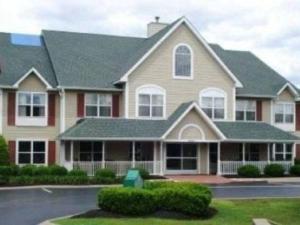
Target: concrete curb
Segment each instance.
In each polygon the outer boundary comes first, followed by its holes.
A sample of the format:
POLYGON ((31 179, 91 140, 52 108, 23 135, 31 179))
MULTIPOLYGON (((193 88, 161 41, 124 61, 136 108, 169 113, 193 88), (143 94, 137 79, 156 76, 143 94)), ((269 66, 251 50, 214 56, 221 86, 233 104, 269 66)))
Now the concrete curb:
POLYGON ((112 187, 118 187, 122 185, 120 184, 114 184, 112 185, 41 185, 27 186, 23 186, 5 187, 0 187, 0 191, 7 190, 18 190, 35 189, 49 188, 52 189, 73 189, 90 188, 95 188, 112 187))
POLYGON ((300 177, 284 177, 280 178, 280 177, 278 178, 228 178, 233 182, 260 182, 277 183, 300 183, 300 177))
POLYGON ((83 211, 83 212, 70 215, 59 217, 54 218, 41 222, 43 223, 37 224, 40 225, 58 225, 56 224, 51 221, 58 220, 67 219, 77 215, 79 215, 86 212, 87 211, 83 211))

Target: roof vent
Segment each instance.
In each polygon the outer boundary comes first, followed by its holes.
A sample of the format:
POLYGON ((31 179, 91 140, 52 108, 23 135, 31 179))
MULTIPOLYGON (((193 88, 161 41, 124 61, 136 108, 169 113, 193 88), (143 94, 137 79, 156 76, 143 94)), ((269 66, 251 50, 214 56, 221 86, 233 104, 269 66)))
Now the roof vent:
POLYGON ((15 45, 32 46, 41 46, 41 39, 40 35, 36 35, 22 34, 14 34, 14 33, 10 35, 10 39, 11 43, 15 45))
POLYGON ((147 26, 147 37, 150 37, 157 33, 168 25, 167 23, 163 23, 159 22, 160 18, 161 17, 157 16, 155 18, 155 22, 150 22, 147 26))

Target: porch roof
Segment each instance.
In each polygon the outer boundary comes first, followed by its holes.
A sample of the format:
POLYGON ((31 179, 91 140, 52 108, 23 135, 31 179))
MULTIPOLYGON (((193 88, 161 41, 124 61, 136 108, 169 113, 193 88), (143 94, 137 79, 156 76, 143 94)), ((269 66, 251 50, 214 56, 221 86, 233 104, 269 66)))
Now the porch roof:
POLYGON ((220 130, 226 137, 226 141, 244 141, 271 142, 287 142, 300 141, 299 137, 296 136, 288 132, 282 130, 269 124, 262 122, 250 122, 229 121, 215 122, 215 123, 220 130))

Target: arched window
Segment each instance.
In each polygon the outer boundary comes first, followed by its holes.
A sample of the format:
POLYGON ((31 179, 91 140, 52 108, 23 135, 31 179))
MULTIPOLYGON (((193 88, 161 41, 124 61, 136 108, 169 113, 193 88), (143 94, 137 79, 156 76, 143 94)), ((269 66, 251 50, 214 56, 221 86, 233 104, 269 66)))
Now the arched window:
POLYGON ((173 59, 174 63, 173 74, 174 78, 187 79, 192 79, 192 70, 193 70, 192 66, 193 56, 191 47, 185 44, 178 44, 174 49, 174 53, 173 51, 174 56, 173 59))
POLYGON ((161 118, 165 117, 165 102, 166 93, 164 89, 156 85, 143 85, 136 90, 136 115, 137 117, 148 118, 161 118))
POLYGON ((199 95, 200 105, 200 106, 203 110, 211 119, 218 120, 222 120, 226 118, 226 108, 225 110, 226 102, 226 94, 223 90, 216 88, 209 88, 202 90, 199 95))

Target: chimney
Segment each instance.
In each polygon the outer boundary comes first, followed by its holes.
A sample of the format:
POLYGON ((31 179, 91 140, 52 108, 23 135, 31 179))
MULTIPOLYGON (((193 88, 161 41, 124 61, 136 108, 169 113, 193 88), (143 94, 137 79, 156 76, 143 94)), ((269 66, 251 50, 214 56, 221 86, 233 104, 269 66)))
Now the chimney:
POLYGON ((157 16, 155 18, 155 22, 150 22, 147 26, 147 37, 151 37, 152 36, 164 28, 168 25, 167 23, 163 23, 159 22, 160 18, 161 17, 157 16))

